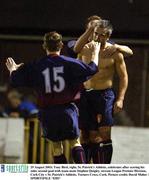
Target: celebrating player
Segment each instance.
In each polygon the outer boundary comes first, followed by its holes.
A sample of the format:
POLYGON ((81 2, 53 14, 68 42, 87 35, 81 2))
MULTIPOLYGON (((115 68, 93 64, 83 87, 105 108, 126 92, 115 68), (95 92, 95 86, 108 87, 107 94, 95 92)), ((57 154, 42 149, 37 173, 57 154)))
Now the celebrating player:
POLYGON ((32 88, 37 91, 38 97, 38 103, 40 110, 39 117, 43 131, 43 136, 49 140, 53 141, 54 153, 54 163, 68 163, 63 153, 62 141, 67 139, 70 143, 72 150, 72 156, 75 163, 86 163, 84 151, 78 139, 79 135, 78 122, 78 111, 76 107, 75 103, 80 97, 80 91, 83 82, 87 80, 96 73, 98 68, 93 61, 94 61, 98 64, 98 60, 96 54, 98 54, 99 48, 96 44, 93 48, 93 53, 91 57, 91 61, 88 65, 78 60, 60 55, 60 52, 63 46, 62 40, 62 36, 56 32, 50 32, 46 34, 45 33, 43 47, 46 52, 47 56, 40 60, 23 65, 21 64, 17 65, 12 58, 8 58, 6 62, 7 67, 10 72, 10 77, 12 86, 17 87, 22 86, 26 86, 32 88))
POLYGON ((82 44, 80 39, 79 45, 82 49, 80 55, 83 61, 89 63, 90 61, 90 57, 92 54, 92 46, 96 41, 101 43, 100 54, 99 52, 100 64, 99 62, 100 71, 88 81, 85 84, 86 90, 83 92, 81 100, 79 110, 80 108, 80 118, 81 138, 81 142, 84 149, 86 153, 86 157, 89 163, 91 155, 93 159, 93 163, 102 163, 106 164, 111 162, 112 154, 113 150, 111 136, 111 128, 113 124, 113 113, 119 112, 123 107, 123 103, 128 83, 128 77, 126 67, 123 56, 123 54, 118 51, 115 51, 112 53, 107 54, 106 49, 111 48, 111 44, 107 42, 111 35, 112 31, 112 27, 108 21, 104 20, 100 20, 100 22, 96 26, 90 27, 94 30, 88 32, 88 39, 93 33, 94 41, 91 41, 84 46, 84 40, 82 44), (116 97, 115 99, 115 94, 112 88, 113 86, 113 77, 116 71, 118 75, 119 79, 119 90, 116 97))
MULTIPOLYGON (((96 15, 92 15, 94 16, 91 16, 87 19, 86 24, 86 28, 85 32, 81 35, 74 45, 74 52, 76 53, 80 53, 85 44, 93 40, 94 40, 94 28, 99 25, 102 19, 102 18, 96 15)), ((115 44, 114 42, 108 42, 110 43, 114 46, 110 46, 106 47, 106 54, 105 52, 104 56, 108 56, 113 54, 113 53, 117 51, 121 52, 124 56, 128 56, 133 55, 133 51, 127 46, 115 44)))

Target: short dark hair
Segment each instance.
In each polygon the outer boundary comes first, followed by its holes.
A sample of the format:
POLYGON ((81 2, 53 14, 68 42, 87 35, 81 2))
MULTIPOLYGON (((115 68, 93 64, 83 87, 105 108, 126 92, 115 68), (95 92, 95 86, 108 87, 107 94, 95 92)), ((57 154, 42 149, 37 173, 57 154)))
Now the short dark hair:
POLYGON ((105 28, 107 30, 107 34, 110 36, 112 34, 113 28, 111 22, 108 20, 101 20, 100 23, 99 27, 100 26, 101 28, 105 28))
POLYGON ((88 17, 85 24, 86 29, 89 23, 90 22, 95 20, 99 20, 99 21, 103 19, 99 16, 97 15, 91 15, 93 16, 88 17))
POLYGON ((61 35, 55 31, 51 31, 53 32, 49 32, 44 35, 43 43, 43 47, 46 51, 46 49, 52 52, 53 51, 58 51, 62 49, 63 45, 62 39, 62 35, 61 35))

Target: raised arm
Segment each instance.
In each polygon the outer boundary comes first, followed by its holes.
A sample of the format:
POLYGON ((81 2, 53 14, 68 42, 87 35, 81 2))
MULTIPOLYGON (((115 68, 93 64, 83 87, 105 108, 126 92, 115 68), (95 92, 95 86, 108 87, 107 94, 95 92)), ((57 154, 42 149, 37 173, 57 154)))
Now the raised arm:
POLYGON ((8 71, 9 69, 10 74, 10 76, 12 72, 17 70, 18 68, 24 64, 25 63, 16 64, 14 60, 12 59, 14 58, 9 57, 8 59, 7 57, 6 64, 8 71))
POLYGON ((116 113, 120 111, 123 107, 123 103, 124 99, 128 84, 128 76, 126 67, 123 55, 120 53, 116 53, 115 58, 116 71, 118 75, 119 79, 119 88, 118 93, 115 104, 114 105, 114 112, 116 113))
POLYGON ((91 23, 90 25, 86 30, 79 38, 76 42, 76 43, 73 50, 74 50, 75 53, 80 53, 83 48, 85 45, 86 44, 90 41, 91 41, 95 38, 93 38, 94 34, 94 29, 98 26, 100 25, 100 21, 97 20, 97 21, 91 23))
POLYGON ((23 87, 33 85, 33 81, 30 79, 32 78, 31 73, 33 72, 33 68, 32 68, 33 66, 24 65, 23 63, 19 64, 16 64, 14 60, 12 58, 8 58, 6 62, 6 65, 10 73, 10 82, 11 86, 16 87, 23 87))
POLYGON ((94 29, 95 28, 91 27, 89 28, 80 36, 76 42, 76 43, 73 50, 74 50, 75 53, 80 53, 83 48, 85 45, 86 44, 88 43, 89 38, 93 32, 94 29))
POLYGON ((89 43, 84 46, 80 54, 79 53, 79 57, 83 62, 89 64, 92 60, 98 67, 99 61, 99 56, 100 48, 101 44, 97 42, 92 41, 92 42, 89 43))

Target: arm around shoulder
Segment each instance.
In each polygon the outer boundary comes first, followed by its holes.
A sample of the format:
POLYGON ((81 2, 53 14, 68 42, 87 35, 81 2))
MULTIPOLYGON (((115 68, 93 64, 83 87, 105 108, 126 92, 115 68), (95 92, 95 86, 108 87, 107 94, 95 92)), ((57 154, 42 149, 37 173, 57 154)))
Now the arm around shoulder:
POLYGON ((132 49, 128 47, 129 46, 115 44, 116 47, 118 51, 122 53, 125 57, 133 55, 133 53, 132 49))

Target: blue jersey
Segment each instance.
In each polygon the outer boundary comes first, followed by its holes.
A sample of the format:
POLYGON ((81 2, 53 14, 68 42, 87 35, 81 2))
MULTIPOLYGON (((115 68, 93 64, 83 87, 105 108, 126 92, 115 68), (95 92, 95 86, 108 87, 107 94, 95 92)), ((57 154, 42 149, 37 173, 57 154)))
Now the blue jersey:
POLYGON ((37 93, 38 95, 38 103, 40 107, 45 107, 49 105, 62 104, 69 103, 74 101, 79 98, 79 94, 82 83, 86 81, 98 71, 98 69, 96 65, 92 62, 88 65, 79 60, 78 60, 64 56, 49 55, 38 61, 37 61, 24 65, 17 70, 12 72, 11 77, 11 82, 12 86, 17 87, 19 87, 24 86, 33 88, 37 93))
POLYGON ((38 112, 38 110, 36 106, 31 102, 24 100, 26 101, 22 101, 18 106, 19 107, 11 107, 11 106, 6 108, 5 111, 7 114, 8 115, 9 115, 13 112, 15 112, 19 114, 19 117, 27 118, 32 117, 36 117, 38 112))
POLYGON ((75 58, 77 58, 77 53, 75 53, 73 49, 76 42, 76 40, 71 40, 67 42, 67 44, 66 48, 68 56, 75 58))
POLYGON ((33 115, 38 113, 38 109, 37 108, 32 102, 25 100, 26 101, 22 101, 18 108, 23 111, 29 112, 28 113, 28 115, 33 115))

